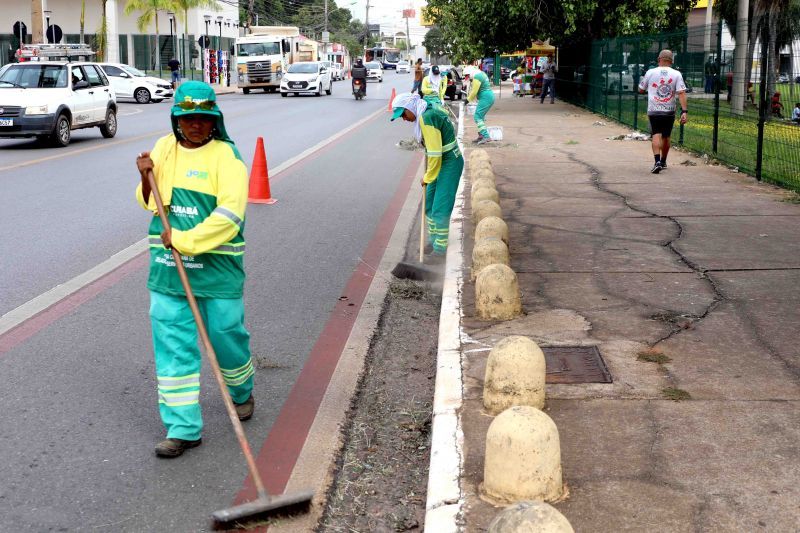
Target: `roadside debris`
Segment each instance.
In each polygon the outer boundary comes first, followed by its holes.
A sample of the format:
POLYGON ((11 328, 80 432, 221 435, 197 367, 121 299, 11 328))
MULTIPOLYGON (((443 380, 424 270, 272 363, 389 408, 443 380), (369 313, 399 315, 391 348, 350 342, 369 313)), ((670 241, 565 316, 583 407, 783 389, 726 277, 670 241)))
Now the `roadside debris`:
POLYGON ((636 141, 649 141, 651 137, 647 134, 639 132, 633 132, 628 134, 624 134, 608 137, 607 140, 613 140, 636 141))

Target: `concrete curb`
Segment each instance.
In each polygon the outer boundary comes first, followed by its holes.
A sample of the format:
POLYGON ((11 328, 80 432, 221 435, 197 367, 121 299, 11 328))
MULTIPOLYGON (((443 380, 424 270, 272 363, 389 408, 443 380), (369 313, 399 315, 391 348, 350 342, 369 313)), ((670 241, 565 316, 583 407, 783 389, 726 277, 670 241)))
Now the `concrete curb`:
MULTIPOLYGON (((459 531, 459 520, 464 501, 460 480, 463 461, 463 435, 459 414, 462 403, 461 336, 460 330, 462 312, 460 298, 463 281, 463 222, 465 202, 464 187, 466 174, 462 173, 455 204, 450 220, 448 244, 440 314, 436 377, 432 419, 431 455, 426 505, 425 530, 446 533, 459 531)), ((463 155, 463 125, 464 103, 459 104, 458 142, 463 155)))

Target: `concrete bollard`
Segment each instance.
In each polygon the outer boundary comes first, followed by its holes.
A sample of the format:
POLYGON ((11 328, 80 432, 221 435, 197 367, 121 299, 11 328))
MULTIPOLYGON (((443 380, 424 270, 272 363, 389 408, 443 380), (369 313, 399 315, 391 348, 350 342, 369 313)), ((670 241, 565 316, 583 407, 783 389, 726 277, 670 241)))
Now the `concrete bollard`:
POLYGON ((469 160, 470 164, 474 163, 481 160, 490 161, 490 157, 488 153, 483 149, 480 148, 471 150, 469 156, 469 160))
POLYGON ((563 497, 563 489, 559 437, 557 427, 550 417, 538 409, 528 406, 515 406, 504 411, 494 419, 487 432, 482 495, 488 500, 494 503, 511 503, 523 500, 534 500, 555 501, 563 497))
MULTIPOLYGON (((471 202, 473 205, 477 203, 482 200, 491 200, 499 205, 499 194, 495 188, 486 186, 481 186, 475 190, 472 194, 471 198, 471 202)), ((481 180, 482 182, 486 182, 486 180, 481 180)))
POLYGON ((476 279, 475 292, 476 313, 479 318, 486 320, 511 320, 522 313, 521 297, 516 274, 508 265, 494 264, 481 269, 476 279))
POLYGON ((480 171, 484 171, 493 172, 493 168, 491 162, 488 160, 478 160, 470 164, 470 172, 474 174, 475 172, 480 171))
POLYGON ((488 527, 488 533, 574 533, 572 526, 564 515, 548 503, 537 501, 523 501, 508 507, 498 514, 488 527))
POLYGON ((494 264, 499 264, 508 265, 510 261, 508 248, 502 240, 493 237, 484 239, 475 243, 472 254, 472 269, 471 280, 474 281, 480 271, 487 266, 494 264))
POLYGON ((499 238, 508 245, 509 241, 509 230, 507 225, 502 218, 490 216, 483 219, 476 226, 474 238, 475 242, 488 237, 494 237, 499 238))
POLYGON ((496 184, 495 176, 492 170, 485 167, 481 167, 471 172, 471 180, 476 181, 482 179, 486 179, 491 180, 493 184, 496 184))
POLYGON ((510 336, 500 341, 491 351, 488 357, 485 374, 483 399, 484 407, 490 414, 496 415, 511 407, 521 405, 543 409, 545 402, 545 360, 543 352, 535 342, 525 336, 510 336))
POLYGON ((475 224, 479 223, 484 218, 491 216, 503 217, 500 205, 490 200, 483 200, 473 205, 472 204, 473 220, 475 224))
POLYGON ((495 189, 495 185, 494 181, 486 178, 480 178, 482 179, 473 180, 471 187, 471 193, 474 194, 478 189, 485 188, 495 189))

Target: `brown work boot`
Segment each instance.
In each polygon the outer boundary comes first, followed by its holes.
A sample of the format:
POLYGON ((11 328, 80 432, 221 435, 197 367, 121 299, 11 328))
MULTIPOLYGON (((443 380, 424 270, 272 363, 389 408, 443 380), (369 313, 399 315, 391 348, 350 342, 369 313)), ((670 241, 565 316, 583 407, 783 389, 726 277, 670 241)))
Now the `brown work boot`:
POLYGON ((240 421, 245 421, 250 419, 253 415, 255 402, 254 397, 251 392, 250 397, 244 402, 240 404, 234 402, 234 404, 238 417, 240 421))
POLYGON ((172 458, 177 457, 183 454, 185 450, 198 446, 202 443, 202 439, 192 440, 186 440, 174 438, 168 438, 156 444, 155 452, 158 457, 167 458, 172 458))

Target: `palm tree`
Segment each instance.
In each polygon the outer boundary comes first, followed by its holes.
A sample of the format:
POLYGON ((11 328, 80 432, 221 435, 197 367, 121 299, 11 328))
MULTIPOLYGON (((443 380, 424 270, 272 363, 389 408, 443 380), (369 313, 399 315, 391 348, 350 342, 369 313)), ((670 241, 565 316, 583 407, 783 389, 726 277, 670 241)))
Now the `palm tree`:
POLYGON ((158 19, 158 11, 169 11, 175 9, 175 2, 172 0, 127 0, 124 10, 125 15, 129 15, 136 11, 142 12, 137 19, 137 26, 140 31, 145 32, 152 21, 155 20, 156 40, 156 48, 155 61, 160 71, 161 67, 160 48, 160 43, 158 19))
MULTIPOLYGON (((219 11, 220 7, 215 0, 173 0, 172 2, 174 10, 179 16, 183 18, 184 26, 184 39, 188 38, 188 10, 194 8, 210 8, 219 11)), ((191 57, 191 55, 187 53, 187 57, 191 57)), ((186 46, 185 41, 183 46, 186 46)))

